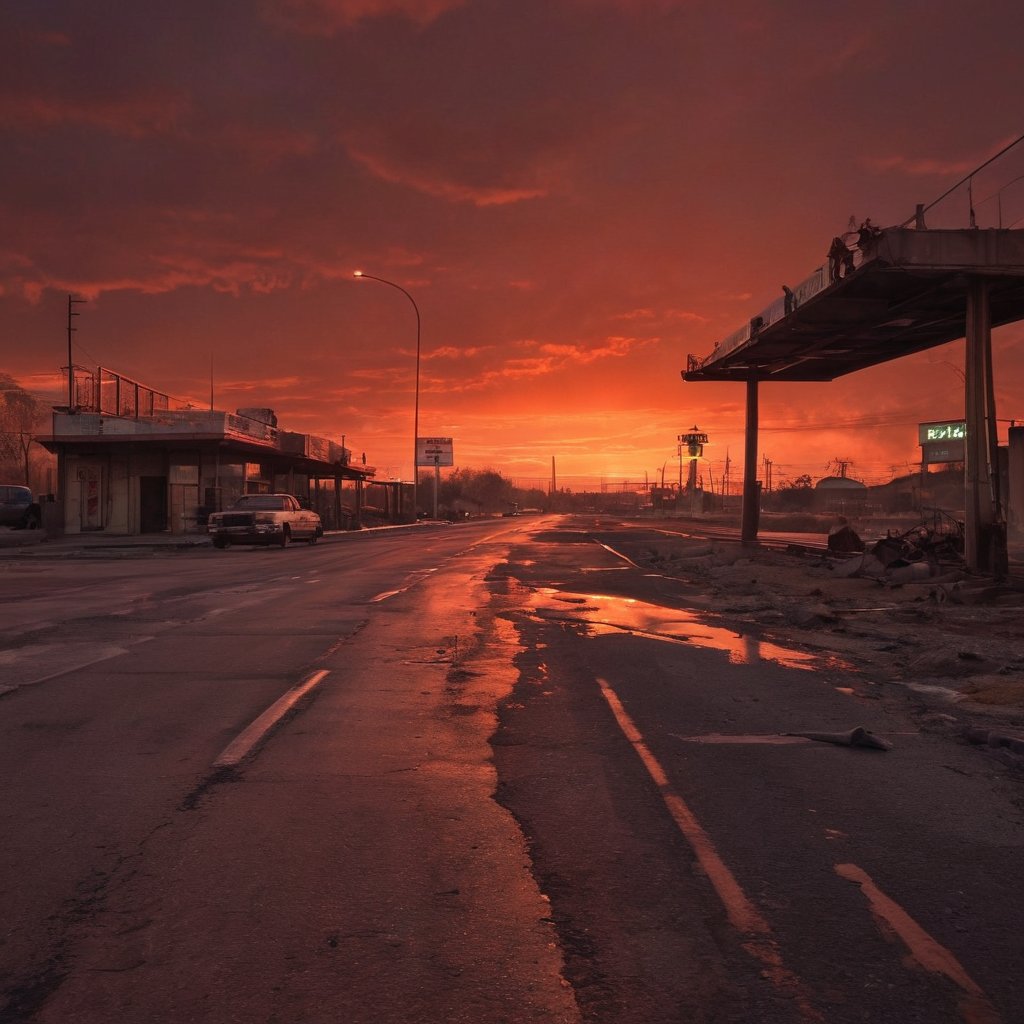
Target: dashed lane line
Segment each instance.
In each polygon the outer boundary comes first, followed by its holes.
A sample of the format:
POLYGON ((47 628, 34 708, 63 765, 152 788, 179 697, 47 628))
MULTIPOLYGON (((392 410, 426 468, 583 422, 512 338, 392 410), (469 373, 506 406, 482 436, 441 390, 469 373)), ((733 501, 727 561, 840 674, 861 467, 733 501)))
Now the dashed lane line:
POLYGON ((905 945, 911 957, 927 971, 944 975, 966 994, 960 1006, 962 1017, 969 1024, 998 1024, 1001 1019, 983 991, 969 975, 953 954, 926 931, 893 899, 880 890, 868 874, 855 864, 835 864, 835 871, 839 876, 860 886, 876 919, 889 927, 905 945))
POLYGON ((378 603, 406 592, 432 574, 437 572, 440 566, 436 566, 411 573, 406 584, 399 588, 382 592, 371 598, 367 603, 378 603))
POLYGON ((621 730, 633 747, 658 790, 669 813, 691 848, 723 905, 730 923, 743 937, 743 948, 763 964, 765 975, 779 991, 793 999, 802 1019, 822 1023, 825 1019, 812 1004, 804 983, 783 964, 780 950, 767 921, 745 894, 734 875, 718 853, 711 839, 685 801, 673 789, 666 773, 653 754, 616 693, 605 679, 598 678, 597 682, 621 730))
POLYGON ((269 733, 296 704, 299 700, 316 687, 329 674, 329 670, 316 670, 301 683, 289 690, 250 724, 222 751, 211 766, 215 769, 232 768, 237 766, 259 746, 269 733))

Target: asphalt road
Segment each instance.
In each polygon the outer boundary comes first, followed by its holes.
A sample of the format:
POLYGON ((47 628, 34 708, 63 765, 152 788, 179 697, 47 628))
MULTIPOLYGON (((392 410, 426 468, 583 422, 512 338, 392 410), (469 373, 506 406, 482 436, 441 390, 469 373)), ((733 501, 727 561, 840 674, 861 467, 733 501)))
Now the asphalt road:
POLYGON ((526 518, 346 537, 313 547, 181 551, 124 558, 0 559, 0 1022, 601 1022, 1012 1022, 1024 1020, 1020 784, 971 749, 919 731, 898 705, 872 700, 854 667, 703 619, 698 589, 636 569, 628 555, 644 536, 600 521, 526 518), (841 731, 862 725, 892 743, 890 751, 842 747, 780 733, 841 731))

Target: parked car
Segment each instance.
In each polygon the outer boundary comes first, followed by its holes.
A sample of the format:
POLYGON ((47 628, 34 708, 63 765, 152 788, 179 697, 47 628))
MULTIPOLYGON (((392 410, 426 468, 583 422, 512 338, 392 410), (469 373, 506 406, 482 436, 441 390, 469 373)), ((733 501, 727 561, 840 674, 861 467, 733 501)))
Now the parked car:
POLYGON ((227 548, 231 543, 286 546, 293 540, 304 540, 313 545, 323 534, 321 520, 317 512, 302 508, 298 498, 288 494, 253 494, 241 496, 229 510, 209 514, 207 522, 207 530, 216 548, 227 548))
POLYGON ((41 519, 40 505, 33 499, 31 490, 27 486, 13 485, 0 485, 0 525, 17 529, 34 529, 39 527, 41 519))

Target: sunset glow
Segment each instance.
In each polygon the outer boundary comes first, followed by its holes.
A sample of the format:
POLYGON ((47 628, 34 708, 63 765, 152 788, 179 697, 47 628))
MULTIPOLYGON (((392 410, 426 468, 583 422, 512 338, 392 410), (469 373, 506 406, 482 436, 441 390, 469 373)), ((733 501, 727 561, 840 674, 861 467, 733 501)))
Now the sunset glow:
MULTIPOLYGON (((702 355, 824 262, 830 239, 867 217, 881 226, 901 223, 1024 131, 1010 99, 1024 94, 1019 6, 1003 0, 965 12, 948 0, 927 7, 868 1, 851 6, 627 0, 285 0, 226 5, 80 4, 8 3, 0 14, 3 243, 0 247, 0 369, 57 404, 65 393, 67 294, 85 297, 75 324, 74 362, 106 367, 201 406, 272 408, 287 429, 341 438, 386 477, 410 474, 416 385, 420 434, 453 438, 456 467, 493 467, 524 485, 549 481, 554 459, 561 484, 678 479, 677 435, 695 426, 710 436, 698 469, 702 482, 741 478, 745 392, 739 384, 681 382, 688 354, 702 355), (355 279, 389 282, 415 300, 422 336, 403 297, 355 279)), ((767 384, 761 390, 760 446, 777 479, 827 475, 834 459, 849 461, 851 475, 872 483, 909 472, 920 459, 916 424, 963 416, 963 343, 957 342, 827 384, 767 384)), ((940 203, 929 226, 967 227, 1024 227, 1024 145, 940 203)), ((999 432, 1024 419, 1020 324, 994 332, 999 432)))

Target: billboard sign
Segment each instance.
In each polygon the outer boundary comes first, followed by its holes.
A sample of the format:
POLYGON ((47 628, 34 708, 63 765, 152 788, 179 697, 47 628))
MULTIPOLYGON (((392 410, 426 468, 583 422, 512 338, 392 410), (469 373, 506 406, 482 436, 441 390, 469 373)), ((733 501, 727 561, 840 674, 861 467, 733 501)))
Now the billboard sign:
POLYGON ((449 437, 417 438, 417 467, 450 467, 454 465, 453 454, 453 439, 449 437))
POLYGON ((962 420, 948 421, 919 423, 919 444, 923 445, 935 442, 962 441, 966 438, 966 423, 962 420))

